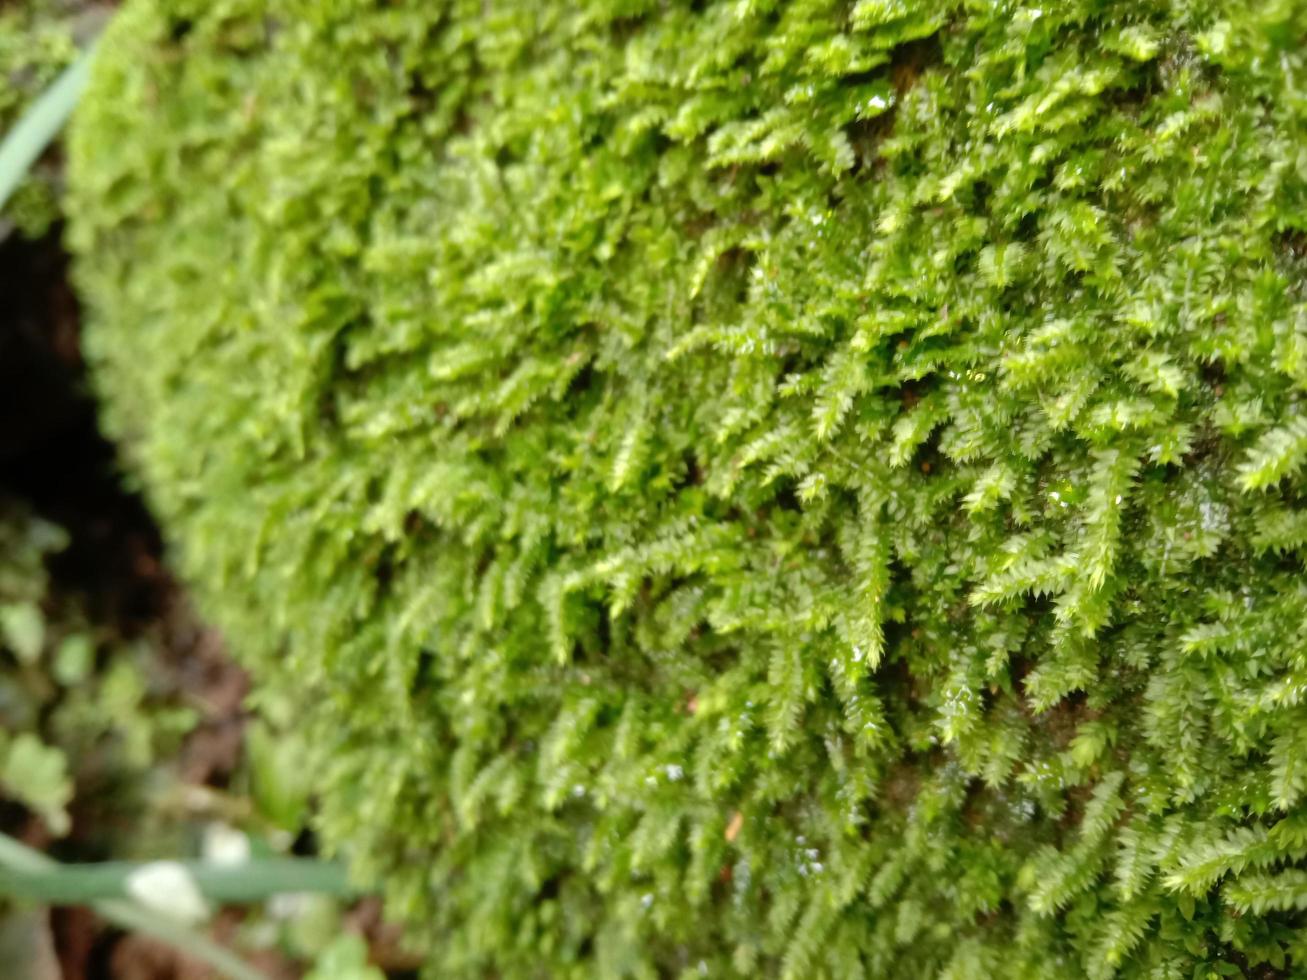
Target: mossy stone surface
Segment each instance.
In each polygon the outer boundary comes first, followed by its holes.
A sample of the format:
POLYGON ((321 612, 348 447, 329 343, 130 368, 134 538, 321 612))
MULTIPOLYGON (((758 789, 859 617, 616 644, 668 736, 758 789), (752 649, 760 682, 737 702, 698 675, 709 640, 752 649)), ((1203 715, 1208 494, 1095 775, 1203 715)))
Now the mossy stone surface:
POLYGON ((71 139, 73 234, 106 422, 164 522, 184 570, 267 690, 296 695, 316 746, 323 835, 384 887, 438 976, 1141 977, 1290 976, 1306 962, 1307 752, 1307 505, 1307 312, 1302 289, 1307 206, 1303 3, 1072 0, 1055 4, 850 0, 127 1, 106 42, 71 139))

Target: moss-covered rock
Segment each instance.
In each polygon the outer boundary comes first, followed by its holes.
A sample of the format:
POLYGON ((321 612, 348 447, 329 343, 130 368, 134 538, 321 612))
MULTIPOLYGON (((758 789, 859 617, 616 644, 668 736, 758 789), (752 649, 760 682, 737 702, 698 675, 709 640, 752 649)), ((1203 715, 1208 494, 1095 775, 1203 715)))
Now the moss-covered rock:
POLYGON ((1307 545, 1307 314, 1302 285, 1307 166, 1303 3, 1206 0, 1075 0, 1047 5, 899 0, 452 0, 448 2, 129 0, 107 42, 73 136, 75 240, 107 420, 165 522, 183 565, 268 690, 295 693, 318 746, 324 834, 384 885, 440 976, 1144 977, 1277 976, 1307 967, 1302 908, 1307 905, 1307 592, 1299 549, 1307 545))

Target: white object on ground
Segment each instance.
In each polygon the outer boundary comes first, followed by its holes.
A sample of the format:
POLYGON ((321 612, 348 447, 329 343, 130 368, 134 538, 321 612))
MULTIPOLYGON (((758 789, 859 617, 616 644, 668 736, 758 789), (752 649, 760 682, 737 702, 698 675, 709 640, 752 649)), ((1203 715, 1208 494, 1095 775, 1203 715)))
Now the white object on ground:
POLYGON ((144 865, 129 875, 125 884, 127 894, 151 910, 183 922, 196 923, 205 919, 209 913, 208 905, 189 870, 182 864, 172 861, 156 861, 144 865))

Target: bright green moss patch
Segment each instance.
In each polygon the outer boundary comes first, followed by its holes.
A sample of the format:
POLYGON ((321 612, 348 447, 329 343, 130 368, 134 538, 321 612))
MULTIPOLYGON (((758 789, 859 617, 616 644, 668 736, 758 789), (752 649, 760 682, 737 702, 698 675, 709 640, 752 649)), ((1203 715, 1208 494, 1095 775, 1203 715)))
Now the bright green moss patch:
POLYGON ((1307 8, 1296 2, 915 3, 908 0, 293 2, 128 2, 109 39, 74 135, 75 236, 107 419, 172 534, 181 562, 268 689, 296 694, 317 745, 324 832, 386 886, 438 976, 1145 977, 1284 976, 1307 964, 1302 909, 1307 906, 1307 591, 1299 549, 1307 545, 1307 310, 1302 289, 1307 222, 1307 8))

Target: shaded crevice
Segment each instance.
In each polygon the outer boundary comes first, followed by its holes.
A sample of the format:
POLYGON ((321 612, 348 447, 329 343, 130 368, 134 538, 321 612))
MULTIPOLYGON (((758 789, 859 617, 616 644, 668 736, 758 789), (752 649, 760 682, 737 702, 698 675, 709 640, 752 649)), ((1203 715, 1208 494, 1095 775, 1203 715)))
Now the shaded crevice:
POLYGON ((66 279, 68 261, 55 232, 35 242, 12 236, 0 246, 0 496, 23 501, 39 515, 63 527, 69 533, 70 545, 49 562, 58 588, 85 595, 92 618, 111 621, 131 631, 161 614, 168 585, 160 563, 162 544, 158 530, 140 499, 121 488, 113 446, 100 434, 79 348, 78 306, 66 279))

